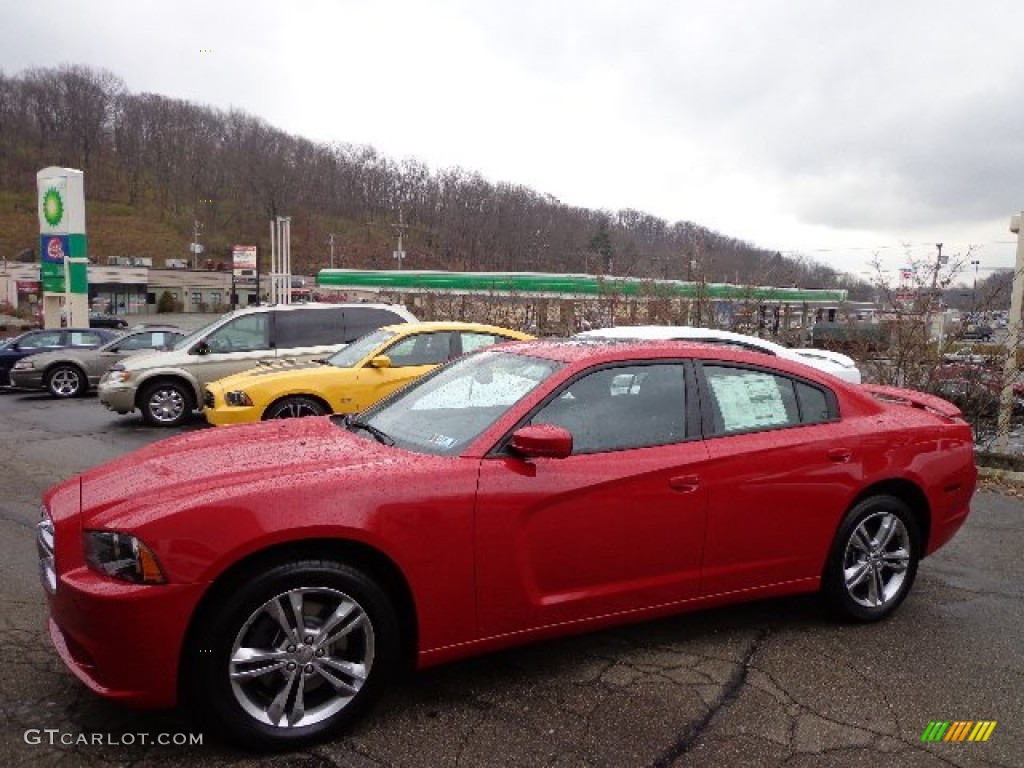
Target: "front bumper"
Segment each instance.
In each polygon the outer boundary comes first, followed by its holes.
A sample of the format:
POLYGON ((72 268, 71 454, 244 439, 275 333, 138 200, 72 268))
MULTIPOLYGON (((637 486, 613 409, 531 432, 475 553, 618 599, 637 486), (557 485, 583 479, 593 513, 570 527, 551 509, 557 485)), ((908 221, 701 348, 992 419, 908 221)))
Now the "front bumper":
POLYGON ((129 385, 112 383, 102 380, 97 388, 98 399, 107 409, 125 415, 135 409, 136 387, 129 385))
POLYGON ((43 374, 42 370, 30 369, 16 370, 12 369, 10 373, 10 385, 17 388, 38 389, 43 388, 43 374))
POLYGON ((203 414, 209 424, 216 426, 227 426, 239 424, 255 423, 261 420, 263 407, 258 405, 248 406, 230 406, 225 403, 224 391, 215 384, 205 388, 203 394, 203 414))
POLYGON ((84 566, 58 576, 54 594, 50 598, 49 634, 54 647, 71 672, 99 696, 142 708, 170 708, 177 703, 179 667, 182 645, 190 618, 202 594, 201 585, 136 585, 118 582, 98 575, 84 566))

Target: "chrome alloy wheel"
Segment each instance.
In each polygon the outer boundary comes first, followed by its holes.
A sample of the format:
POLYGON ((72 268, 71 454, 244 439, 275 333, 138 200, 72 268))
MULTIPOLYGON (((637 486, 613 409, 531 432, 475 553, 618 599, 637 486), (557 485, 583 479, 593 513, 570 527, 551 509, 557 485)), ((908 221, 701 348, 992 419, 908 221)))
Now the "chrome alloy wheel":
POLYGON ((59 367, 49 377, 49 388, 52 394, 57 397, 72 397, 79 394, 82 390, 82 376, 76 369, 68 367, 59 367))
POLYGON ((231 652, 228 672, 234 697, 243 710, 260 723, 282 728, 295 728, 319 723, 341 711, 354 699, 370 674, 374 660, 374 631, 370 619, 362 606, 343 592, 326 588, 298 588, 277 595, 252 613, 236 635, 231 652))
POLYGON ((852 533, 846 545, 843 562, 843 573, 846 589, 851 599, 861 606, 872 608, 883 606, 900 594, 911 562, 911 548, 910 535, 902 520, 893 513, 880 511, 865 518, 852 533))
POLYGON ((160 423, 174 423, 181 419, 185 410, 185 399, 180 391, 173 387, 159 387, 150 394, 147 405, 148 409, 154 420, 160 423))
POLYGON ((275 406, 270 414, 270 418, 297 418, 322 415, 325 411, 319 404, 314 401, 307 398, 296 398, 292 397, 284 400, 275 406))

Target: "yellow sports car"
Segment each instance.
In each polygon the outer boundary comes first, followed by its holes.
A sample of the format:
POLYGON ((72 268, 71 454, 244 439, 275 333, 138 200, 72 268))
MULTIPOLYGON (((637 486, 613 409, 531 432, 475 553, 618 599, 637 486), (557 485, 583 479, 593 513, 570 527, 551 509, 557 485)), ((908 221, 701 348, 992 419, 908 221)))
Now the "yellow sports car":
POLYGON ((501 327, 461 322, 421 322, 385 326, 358 339, 324 360, 286 366, 267 364, 211 382, 204 390, 204 414, 210 424, 221 426, 270 419, 359 412, 407 383, 449 360, 480 348, 507 341, 531 339, 530 335, 501 327))

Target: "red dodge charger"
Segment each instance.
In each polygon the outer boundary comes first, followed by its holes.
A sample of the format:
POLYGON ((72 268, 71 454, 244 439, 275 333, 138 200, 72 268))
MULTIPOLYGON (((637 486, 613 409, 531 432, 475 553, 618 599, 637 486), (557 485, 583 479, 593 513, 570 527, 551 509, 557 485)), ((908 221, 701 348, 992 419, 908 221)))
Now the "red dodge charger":
POLYGON ((888 616, 909 594, 920 560, 945 544, 965 521, 976 482, 971 430, 955 406, 931 395, 889 388, 852 385, 802 364, 736 350, 684 342, 623 342, 577 339, 506 344, 455 360, 359 415, 276 421, 173 437, 72 478, 46 492, 38 539, 52 641, 68 667, 97 694, 139 706, 166 707, 184 701, 248 746, 296 746, 333 734, 365 709, 390 673, 407 663, 422 667, 524 642, 743 600, 820 590, 830 608, 847 619, 870 621, 888 616))

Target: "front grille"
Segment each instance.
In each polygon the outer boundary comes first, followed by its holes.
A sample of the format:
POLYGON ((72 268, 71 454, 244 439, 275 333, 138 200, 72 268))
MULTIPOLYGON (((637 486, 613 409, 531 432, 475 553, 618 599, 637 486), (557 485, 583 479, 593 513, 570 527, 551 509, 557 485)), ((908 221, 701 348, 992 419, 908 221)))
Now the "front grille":
POLYGON ((44 508, 41 519, 37 525, 37 551, 39 559, 40 578, 45 589, 50 596, 55 593, 57 581, 54 552, 55 548, 55 530, 53 522, 44 508))
POLYGON ((208 389, 204 389, 203 399, 204 407, 213 409, 215 406, 215 398, 213 393, 208 389))

